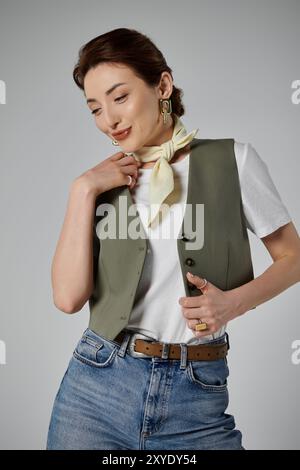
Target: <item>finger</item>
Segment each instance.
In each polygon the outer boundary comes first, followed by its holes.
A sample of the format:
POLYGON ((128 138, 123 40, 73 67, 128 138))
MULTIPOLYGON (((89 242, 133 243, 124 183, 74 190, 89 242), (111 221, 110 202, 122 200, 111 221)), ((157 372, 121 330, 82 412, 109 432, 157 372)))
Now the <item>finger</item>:
POLYGON ((131 189, 135 186, 136 182, 136 179, 134 178, 132 178, 132 181, 130 186, 128 187, 131 189))
POLYGON ((198 338, 204 337, 208 335, 210 335, 216 331, 209 326, 211 325, 207 325, 207 328, 205 330, 199 331, 193 330, 194 336, 196 336, 198 338))
POLYGON ((141 163, 138 161, 132 156, 126 156, 122 158, 117 162, 122 166, 128 165, 130 164, 134 164, 139 167, 141 166, 141 163))
POLYGON ((123 167, 121 168, 121 172, 124 174, 128 175, 128 174, 135 177, 136 180, 138 177, 138 170, 135 165, 128 165, 130 166, 123 167))
POLYGON ((200 319, 201 321, 201 323, 207 323, 205 324, 210 325, 211 322, 209 318, 201 317, 201 319, 199 318, 193 319, 186 322, 189 328, 195 330, 196 325, 200 323, 200 319))
POLYGON ((196 308, 187 308, 189 309, 184 308, 183 310, 183 314, 186 319, 190 319, 201 318, 205 315, 205 311, 204 311, 203 307, 198 307, 196 308))
POLYGON ((193 332, 194 336, 199 337, 206 336, 210 334, 214 331, 212 328, 211 324, 203 319, 201 322, 201 323, 205 324, 206 328, 202 330, 197 331, 196 329, 196 325, 200 323, 199 322, 195 323, 190 326, 189 327, 192 332, 193 332))
POLYGON ((206 327, 205 329, 197 331, 196 328, 196 324, 192 330, 195 336, 199 337, 206 336, 209 334, 213 334, 219 331, 222 326, 222 324, 221 323, 217 323, 211 318, 207 318, 203 317, 202 319, 201 317, 201 323, 205 323, 206 327))
POLYGON ((131 189, 135 186, 136 182, 136 180, 133 176, 129 185, 130 178, 129 180, 129 176, 131 175, 127 175, 127 180, 126 185, 128 185, 129 189, 131 189))
POLYGON ((118 152, 114 154, 110 157, 110 160, 115 161, 122 160, 120 159, 124 158, 124 152, 120 152, 122 151, 118 152))
POLYGON ((197 307, 201 307, 204 301, 204 300, 200 293, 199 295, 198 295, 191 297, 181 297, 178 302, 182 307, 191 308, 197 307))
POLYGON ((206 279, 196 275, 191 274, 193 273, 188 272, 187 275, 188 280, 193 284, 203 293, 205 293, 208 289, 210 284, 206 279))

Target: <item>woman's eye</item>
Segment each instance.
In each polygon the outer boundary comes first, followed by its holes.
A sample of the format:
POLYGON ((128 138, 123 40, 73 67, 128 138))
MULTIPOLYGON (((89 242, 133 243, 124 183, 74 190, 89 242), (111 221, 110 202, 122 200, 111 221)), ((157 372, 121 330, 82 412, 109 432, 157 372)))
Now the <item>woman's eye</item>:
POLYGON ((122 96, 115 99, 115 101, 117 101, 121 99, 126 97, 128 95, 126 94, 122 96))
MULTIPOLYGON (((122 96, 115 99, 115 101, 121 100, 122 99, 128 96, 127 95, 127 94, 123 95, 122 96)), ((102 109, 100 108, 98 109, 96 109, 92 111, 92 114, 94 114, 102 109)))

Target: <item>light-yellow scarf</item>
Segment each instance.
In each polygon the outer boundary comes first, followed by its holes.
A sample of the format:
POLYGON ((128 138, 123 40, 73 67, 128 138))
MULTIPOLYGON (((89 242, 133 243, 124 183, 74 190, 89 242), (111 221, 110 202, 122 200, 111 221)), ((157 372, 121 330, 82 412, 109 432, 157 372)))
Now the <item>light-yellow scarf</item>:
POLYGON ((150 213, 148 219, 148 227, 149 227, 159 212, 161 205, 166 198, 174 189, 174 179, 172 167, 169 162, 177 150, 187 145, 194 137, 199 130, 198 128, 189 133, 188 134, 183 123, 177 115, 173 115, 175 120, 172 138, 159 146, 145 146, 134 152, 125 153, 125 155, 133 155, 135 159, 144 162, 156 161, 150 177, 149 197, 150 205, 150 213))

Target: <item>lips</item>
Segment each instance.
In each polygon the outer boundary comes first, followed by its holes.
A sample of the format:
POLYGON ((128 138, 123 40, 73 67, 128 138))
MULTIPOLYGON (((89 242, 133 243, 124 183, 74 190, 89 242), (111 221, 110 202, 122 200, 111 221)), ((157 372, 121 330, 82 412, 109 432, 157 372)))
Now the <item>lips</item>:
POLYGON ((121 140, 127 137, 131 131, 131 127, 126 129, 122 132, 117 134, 113 134, 113 137, 118 140, 121 140))

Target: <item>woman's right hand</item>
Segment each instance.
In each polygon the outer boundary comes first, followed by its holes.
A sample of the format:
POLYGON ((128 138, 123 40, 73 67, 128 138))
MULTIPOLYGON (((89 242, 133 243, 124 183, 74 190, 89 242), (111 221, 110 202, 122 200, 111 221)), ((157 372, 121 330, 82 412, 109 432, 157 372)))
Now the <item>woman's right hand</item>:
POLYGON ((82 182, 89 191, 93 192, 96 196, 101 193, 120 186, 126 185, 131 189, 135 186, 138 176, 138 169, 142 164, 133 157, 135 156, 124 156, 124 152, 117 152, 100 163, 89 169, 74 180, 82 182), (130 185, 128 185, 130 178, 129 180, 128 174, 132 177, 132 181, 130 185))

